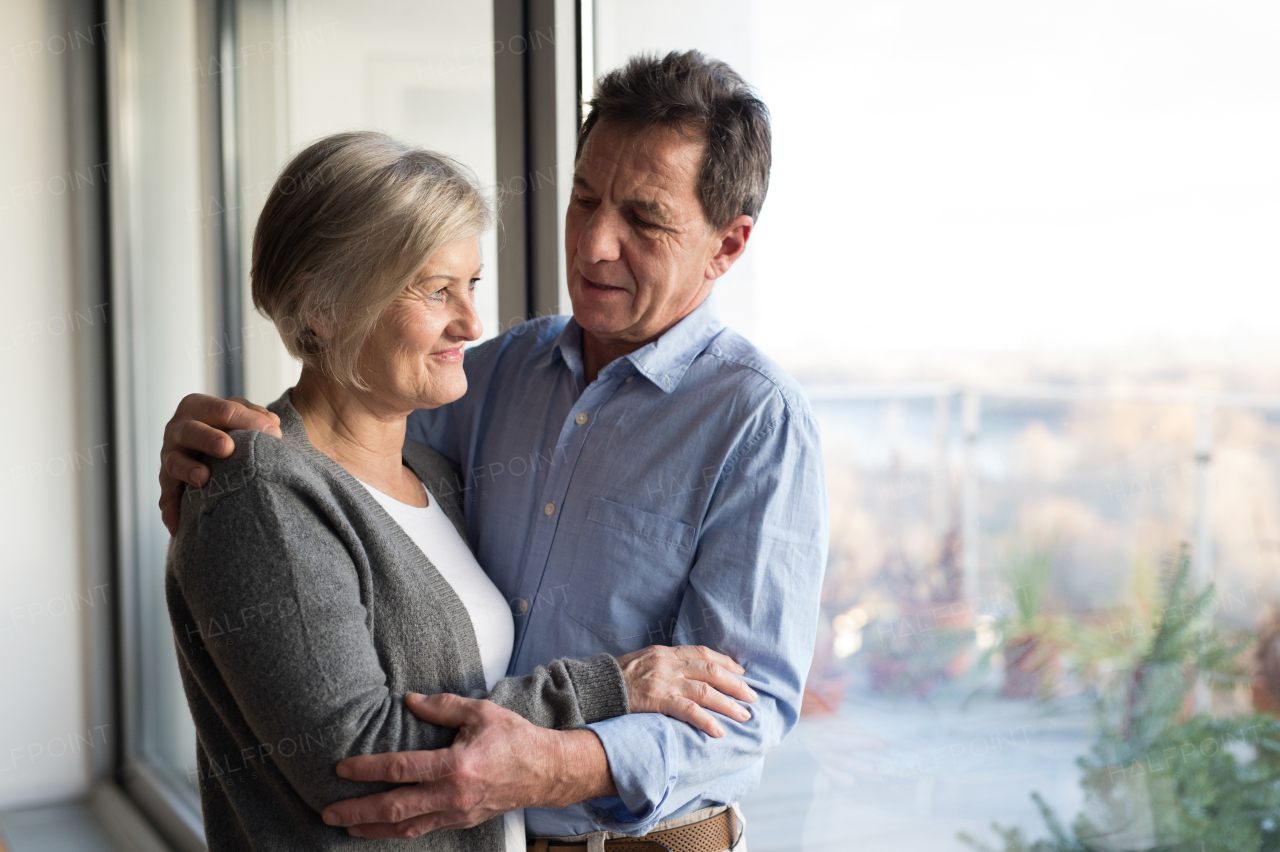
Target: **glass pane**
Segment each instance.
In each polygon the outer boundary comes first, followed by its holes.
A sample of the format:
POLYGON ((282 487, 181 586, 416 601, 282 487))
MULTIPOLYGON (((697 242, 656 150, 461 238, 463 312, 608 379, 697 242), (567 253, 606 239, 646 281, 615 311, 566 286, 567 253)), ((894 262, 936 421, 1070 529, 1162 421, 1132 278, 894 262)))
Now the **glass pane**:
POLYGON ((1273 4, 949 4, 933 0, 792 4, 783 16, 774 2, 595 2, 595 71, 602 74, 636 53, 698 48, 731 64, 759 89, 774 118, 774 165, 769 197, 745 259, 716 288, 722 315, 805 383, 823 429, 833 530, 815 655, 798 729, 766 758, 762 786, 743 801, 751 851, 804 850, 1074 849, 1274 849, 1280 837, 1280 761, 1272 744, 1280 695, 1280 576, 1274 566, 1280 531, 1280 397, 1272 396, 1280 328, 1274 304, 1280 207, 1260 188, 1280 186, 1280 84, 1270 48, 1280 17, 1273 4))
MULTIPOLYGON (((292 155, 322 136, 345 130, 375 130, 448 155, 468 166, 491 194, 496 185, 492 4, 375 0, 354 5, 336 0, 283 1, 242 0, 238 8, 241 70, 240 87, 243 276, 246 283, 253 227, 276 174, 292 155)), ((275 399, 297 377, 297 367, 284 351, 273 327, 249 308, 246 317, 249 397, 265 404, 275 399)), ((488 338, 497 331, 496 234, 490 231, 480 241, 486 272, 477 288, 478 311, 488 338)))
POLYGON ((123 236, 127 325, 117 330, 125 342, 127 392, 117 402, 130 426, 122 435, 130 441, 132 504, 121 514, 133 524, 134 566, 133 625, 137 694, 126 697, 133 705, 135 757, 152 766, 198 808, 194 769, 194 731, 178 675, 163 586, 165 556, 169 540, 158 513, 157 457, 164 425, 184 394, 216 390, 206 346, 214 340, 206 281, 198 105, 199 76, 191 71, 197 66, 195 5, 161 0, 127 0, 122 6, 123 40, 118 97, 124 160, 112 172, 122 178, 125 218, 112 224, 123 236))
MULTIPOLYGON (((130 625, 136 690, 129 697, 135 758, 154 770, 196 811, 198 802, 194 731, 178 674, 162 583, 168 537, 157 511, 156 459, 164 425, 184 394, 217 391, 226 359, 245 355, 249 397, 266 404, 297 378, 297 365, 284 353, 274 329, 261 318, 246 314, 245 353, 229 351, 215 321, 219 296, 212 271, 220 251, 211 226, 225 209, 239 215, 247 299, 248 253, 256 217, 278 170, 292 153, 319 136, 342 129, 376 129, 449 154, 471 167, 486 187, 495 185, 491 4, 460 8, 444 2, 240 2, 236 9, 236 44, 230 69, 219 54, 199 51, 203 33, 195 4, 152 0, 124 0, 116 117, 120 126, 120 211, 112 225, 123 249, 121 289, 129 301, 120 405, 130 445, 129 505, 124 513, 135 575, 130 625), (239 127, 236 198, 226 198, 208 177, 219 143, 200 110, 216 108, 216 81, 236 86, 239 127)), ((496 285, 490 275, 478 292, 481 314, 491 334, 496 324, 496 285)), ((492 233, 481 244, 487 260, 496 254, 492 233)))

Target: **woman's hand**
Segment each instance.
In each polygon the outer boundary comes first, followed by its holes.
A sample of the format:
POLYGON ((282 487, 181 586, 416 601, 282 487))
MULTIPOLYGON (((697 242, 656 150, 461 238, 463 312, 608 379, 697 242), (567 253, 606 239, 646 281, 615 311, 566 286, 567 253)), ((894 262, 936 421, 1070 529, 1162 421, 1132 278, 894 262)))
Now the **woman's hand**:
POLYGON ((714 737, 724 737, 724 729, 707 709, 741 722, 749 720, 752 716, 746 708, 735 702, 734 698, 750 703, 759 697, 741 677, 745 669, 727 656, 701 646, 660 646, 654 645, 617 658, 627 684, 630 713, 657 712, 688 723, 714 737))

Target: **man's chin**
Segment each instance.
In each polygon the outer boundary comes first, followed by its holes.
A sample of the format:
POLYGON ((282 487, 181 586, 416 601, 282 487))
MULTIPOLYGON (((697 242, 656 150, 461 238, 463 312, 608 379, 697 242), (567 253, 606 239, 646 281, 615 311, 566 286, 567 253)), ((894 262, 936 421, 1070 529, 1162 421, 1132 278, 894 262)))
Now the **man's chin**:
POLYGON ((592 317, 582 317, 576 311, 574 317, 580 327, 586 332, 601 340, 611 340, 619 337, 625 333, 629 327, 628 323, 592 317))
POLYGON ((619 311, 602 305, 587 303, 580 299, 572 299, 573 315, 579 326, 591 334, 607 337, 619 334, 632 326, 632 319, 628 316, 621 316, 619 311))

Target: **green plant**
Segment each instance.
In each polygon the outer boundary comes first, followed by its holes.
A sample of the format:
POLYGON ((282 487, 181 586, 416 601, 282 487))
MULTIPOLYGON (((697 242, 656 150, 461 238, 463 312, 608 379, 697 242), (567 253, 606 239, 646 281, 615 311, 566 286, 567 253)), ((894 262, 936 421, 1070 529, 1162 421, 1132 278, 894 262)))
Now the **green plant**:
POLYGON ((1046 603, 1052 580, 1053 558, 1051 547, 1043 547, 1015 545, 1008 553, 1003 573, 1013 604, 1011 611, 996 624, 1003 639, 1000 649, 1004 656, 1005 680, 1001 693, 1007 697, 1027 698, 1046 694, 1055 684, 1059 667, 1059 652, 1073 629, 1071 620, 1066 615, 1048 610, 1046 603))
MULTIPOLYGON (((1097 850, 1185 850, 1189 852, 1280 852, 1280 720, 1268 715, 1242 715, 1219 719, 1189 712, 1189 700, 1198 689, 1233 688, 1247 676, 1237 661, 1248 641, 1228 642, 1214 629, 1207 614, 1211 610, 1212 588, 1196 593, 1189 589, 1190 559, 1185 547, 1164 577, 1158 619, 1140 657, 1124 673, 1116 687, 1098 698, 1099 734, 1089 755, 1079 758, 1086 807, 1067 829, 1039 794, 1032 794, 1050 836, 1030 842, 1020 829, 992 825, 1006 852, 1093 852, 1097 850)), ((997 850, 966 833, 961 840, 984 852, 997 850)))
POLYGON ((1006 559, 1003 574, 1013 601, 1013 611, 1001 623, 1001 628, 1009 635, 1020 635, 1032 633, 1042 633, 1052 622, 1045 609, 1046 599, 1051 585, 1053 561, 1051 548, 1017 545, 1011 548, 1006 559))
POLYGON ((1065 640, 1072 671, 1082 687, 1103 691, 1116 688, 1151 650, 1151 640, 1156 634, 1170 579, 1169 573, 1152 560, 1140 558, 1133 565, 1130 584, 1131 604, 1104 612, 1084 614, 1067 624, 1065 640))

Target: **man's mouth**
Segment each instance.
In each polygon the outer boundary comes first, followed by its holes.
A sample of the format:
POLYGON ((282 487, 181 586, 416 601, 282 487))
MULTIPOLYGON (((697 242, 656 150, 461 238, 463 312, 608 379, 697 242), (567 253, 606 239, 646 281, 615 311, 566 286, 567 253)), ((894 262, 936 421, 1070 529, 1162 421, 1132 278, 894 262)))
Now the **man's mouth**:
POLYGON ((581 276, 582 282, 586 288, 601 292, 624 291, 625 288, 606 284, 593 280, 585 276, 581 276))

